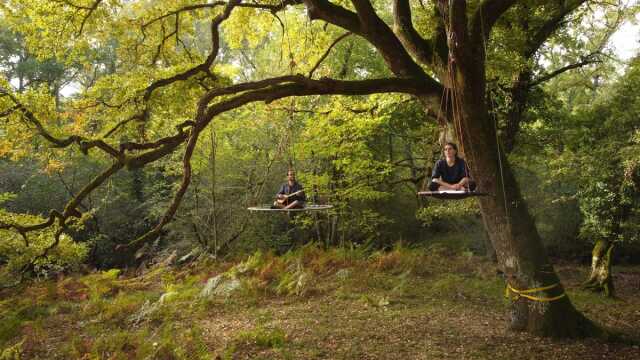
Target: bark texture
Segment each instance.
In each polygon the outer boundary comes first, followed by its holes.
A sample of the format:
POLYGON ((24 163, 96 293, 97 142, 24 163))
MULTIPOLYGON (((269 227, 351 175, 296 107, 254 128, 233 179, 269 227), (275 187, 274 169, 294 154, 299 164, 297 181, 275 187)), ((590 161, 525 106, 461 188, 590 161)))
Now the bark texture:
POLYGON ((451 17, 449 40, 450 56, 449 60, 456 106, 454 120, 459 139, 479 188, 492 194, 479 200, 484 223, 509 286, 520 291, 542 288, 548 289, 527 293, 535 299, 515 295, 510 314, 510 329, 523 330, 536 335, 558 337, 577 337, 591 335, 597 332, 597 328, 573 307, 561 284, 549 260, 539 235, 496 134, 496 126, 488 111, 484 62, 484 46, 471 40, 474 36, 467 36, 465 9, 459 2, 450 3, 443 1, 442 7, 451 17))

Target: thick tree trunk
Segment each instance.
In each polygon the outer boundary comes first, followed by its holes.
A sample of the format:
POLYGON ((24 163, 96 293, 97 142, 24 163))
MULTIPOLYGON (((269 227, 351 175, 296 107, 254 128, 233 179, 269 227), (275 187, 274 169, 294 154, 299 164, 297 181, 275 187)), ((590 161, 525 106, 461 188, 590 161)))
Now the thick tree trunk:
MULTIPOLYGON (((458 133, 474 178, 478 184, 478 190, 489 192, 490 196, 479 198, 483 221, 497 255, 498 262, 506 277, 513 300, 510 319, 510 328, 514 330, 522 330, 542 336, 565 337, 574 337, 591 335, 599 330, 595 326, 573 307, 561 284, 549 260, 531 216, 523 199, 513 173, 496 138, 495 125, 489 115, 485 101, 485 85, 483 68, 469 66, 465 71, 455 70, 459 109, 457 119, 459 127, 458 133), (537 291, 532 289, 547 288, 537 291), (519 295, 518 291, 525 291, 519 295)), ((481 58, 480 54, 472 54, 471 59, 481 58)))
POLYGON ((488 190, 492 194, 479 200, 484 222, 490 237, 500 265, 505 274, 508 285, 520 291, 532 289, 552 287, 545 290, 527 293, 537 299, 531 299, 514 294, 510 317, 510 328, 514 330, 522 330, 542 336, 565 337, 573 337, 590 335, 597 329, 575 309, 567 296, 556 298, 564 294, 564 290, 548 258, 532 219, 522 198, 512 172, 504 158, 501 172, 496 153, 484 147, 479 147, 477 155, 469 157, 472 164, 472 171, 476 174, 479 188, 488 190), (486 169, 492 169, 494 173, 489 173, 486 169), (551 301, 543 300, 556 299, 551 301))
POLYGON ((611 275, 611 268, 612 264, 611 260, 614 243, 607 240, 598 240, 595 245, 592 252, 592 258, 591 273, 588 280, 582 285, 586 288, 596 291, 601 291, 608 297, 614 297, 614 287, 611 275))

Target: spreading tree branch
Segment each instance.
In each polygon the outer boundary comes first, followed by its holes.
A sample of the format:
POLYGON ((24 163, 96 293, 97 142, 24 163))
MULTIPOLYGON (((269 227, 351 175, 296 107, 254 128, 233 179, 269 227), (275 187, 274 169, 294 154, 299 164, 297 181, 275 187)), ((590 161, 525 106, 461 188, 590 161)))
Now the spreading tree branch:
MULTIPOLYGON (((415 79, 401 79, 397 78, 354 81, 341 81, 330 79, 313 80, 300 75, 281 77, 254 82, 234 85, 224 88, 212 90, 203 96, 199 102, 196 120, 192 127, 183 159, 183 179, 179 189, 168 209, 161 220, 152 230, 141 237, 131 242, 128 246, 137 245, 154 239, 161 234, 162 228, 173 218, 190 183, 191 175, 190 159, 197 142, 198 133, 208 126, 215 116, 227 111, 238 108, 249 103, 260 101, 268 103, 286 97, 328 94, 335 95, 362 95, 383 92, 400 92, 413 94, 440 93, 439 84, 434 82, 430 87, 415 79), (232 97, 222 100, 212 105, 208 104, 218 96, 238 94, 232 97)), ((185 136, 181 135, 175 137, 160 148, 141 155, 137 158, 141 165, 155 160, 173 151, 184 140, 185 136)), ((126 166, 131 166, 132 160, 126 166)))
POLYGON ((471 26, 471 35, 474 44, 481 46, 488 40, 492 29, 499 18, 518 1, 514 0, 483 0, 473 15, 471 26))
MULTIPOLYGON (((184 6, 154 18, 142 25, 145 28, 163 19, 185 12, 189 12, 202 9, 213 9, 228 4, 227 2, 221 1, 214 2, 184 6)), ((235 6, 239 7, 250 8, 265 10, 275 14, 290 5, 301 4, 302 0, 285 0, 275 4, 263 4, 254 2, 252 3, 240 3, 235 6)))
POLYGON ((211 22, 210 29, 212 40, 212 48, 209 54, 203 63, 171 77, 158 80, 155 81, 144 90, 143 100, 147 103, 154 91, 162 87, 170 85, 178 81, 184 81, 201 72, 206 74, 210 74, 210 68, 218 54, 220 42, 219 35, 219 25, 228 18, 235 6, 239 4, 242 0, 230 0, 225 7, 222 13, 216 16, 211 22))
POLYGON ((315 71, 327 57, 334 46, 338 44, 340 41, 354 33, 349 32, 346 32, 346 33, 340 36, 333 41, 322 56, 319 59, 309 72, 308 77, 312 78, 315 71))
POLYGON ((543 75, 529 82, 528 87, 531 88, 541 84, 542 83, 550 80, 570 70, 583 67, 589 65, 597 63, 601 63, 603 61, 592 57, 596 54, 592 54, 580 62, 570 64, 543 75))
POLYGON ((206 112, 202 113, 203 117, 197 122, 207 122, 216 115, 251 102, 262 101, 268 103, 285 97, 294 96, 325 95, 365 95, 377 93, 386 93, 395 92, 434 97, 439 98, 442 88, 440 84, 434 81, 429 82, 421 79, 386 78, 355 81, 344 81, 325 78, 318 80, 309 79, 301 75, 270 79, 260 82, 262 86, 215 104, 207 108, 206 112))
POLYGON ((72 135, 66 138, 58 138, 53 135, 47 130, 39 119, 18 100, 19 99, 6 89, 0 88, 0 95, 9 97, 14 104, 13 111, 20 111, 23 119, 25 119, 28 124, 35 126, 36 132, 56 148, 65 148, 75 143, 79 146, 80 150, 85 154, 87 154, 89 150, 95 147, 101 150, 107 154, 117 159, 120 159, 121 155, 118 151, 102 140, 90 140, 77 135, 72 135))
POLYGON ((103 1, 104 0, 96 0, 93 4, 89 6, 85 6, 76 4, 69 0, 55 0, 55 2, 64 4, 77 10, 78 11, 86 11, 86 13, 83 17, 79 28, 75 35, 77 37, 81 36, 87 21, 103 1))
POLYGON ((51 210, 48 219, 40 223, 29 225, 25 225, 0 221, 0 229, 7 230, 13 230, 20 234, 25 242, 25 246, 29 247, 30 245, 28 237, 28 233, 45 229, 53 225, 56 219, 59 219, 60 222, 63 222, 63 215, 59 212, 55 210, 51 210))
POLYGON ((103 135, 103 138, 107 138, 112 136, 117 131, 122 128, 127 124, 133 121, 143 121, 145 117, 141 114, 135 114, 121 121, 116 124, 103 135))
POLYGON ((572 0, 570 1, 562 2, 560 5, 552 15, 550 19, 544 22, 542 26, 531 30, 532 34, 525 39, 527 39, 526 44, 522 52, 524 58, 531 58, 549 38, 555 32, 566 23, 566 17, 587 1, 588 0, 572 0))
POLYGON ((357 14, 341 6, 332 3, 326 0, 303 0, 304 3, 308 11, 308 15, 311 20, 320 19, 354 33, 363 37, 364 33, 359 20, 357 14))
POLYGON ((405 48, 420 62, 424 65, 432 64, 433 51, 431 42, 421 37, 415 29, 412 22, 409 0, 394 0, 393 3, 394 27, 395 32, 405 48))
POLYGON ((82 33, 84 29, 86 23, 93 13, 98 7, 102 1, 103 0, 96 0, 91 7, 86 10, 88 10, 84 17, 83 18, 79 29, 77 33, 76 32, 76 37, 79 37, 82 33))
POLYGON ((61 220, 63 223, 70 217, 80 217, 81 215, 77 208, 84 199, 113 175, 123 168, 124 163, 118 162, 114 162, 112 165, 99 174, 87 184, 65 205, 61 220))
POLYGON ((393 73, 398 77, 413 78, 425 78, 429 77, 411 57, 400 41, 385 22, 377 16, 368 0, 353 0, 357 13, 351 11, 325 0, 304 0, 309 16, 312 20, 319 19, 332 24, 359 35, 375 46, 393 73))

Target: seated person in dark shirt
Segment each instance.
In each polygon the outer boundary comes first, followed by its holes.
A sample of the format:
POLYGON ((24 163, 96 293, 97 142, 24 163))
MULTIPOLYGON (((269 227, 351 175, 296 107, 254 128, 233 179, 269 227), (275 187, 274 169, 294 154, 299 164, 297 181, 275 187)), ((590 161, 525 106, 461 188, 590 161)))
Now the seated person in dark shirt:
POLYGON ((444 158, 437 161, 434 167, 429 186, 429 191, 444 191, 451 190, 474 191, 476 187, 475 182, 470 179, 470 175, 469 169, 465 161, 457 156, 458 149, 455 143, 446 143, 443 149, 444 158))
POLYGON ((283 184, 276 195, 276 200, 273 205, 273 208, 288 209, 299 208, 303 208, 306 198, 302 185, 296 181, 295 175, 295 171, 289 168, 287 175, 287 183, 283 184))

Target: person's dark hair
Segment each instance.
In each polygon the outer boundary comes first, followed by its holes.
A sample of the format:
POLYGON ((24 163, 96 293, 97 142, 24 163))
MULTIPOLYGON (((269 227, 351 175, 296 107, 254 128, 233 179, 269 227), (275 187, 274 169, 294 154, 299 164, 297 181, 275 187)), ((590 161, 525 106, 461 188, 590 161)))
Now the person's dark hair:
POLYGON ((452 147, 456 152, 455 157, 458 158, 458 148, 456 144, 452 142, 446 142, 443 147, 443 154, 444 152, 444 148, 448 145, 452 147))

